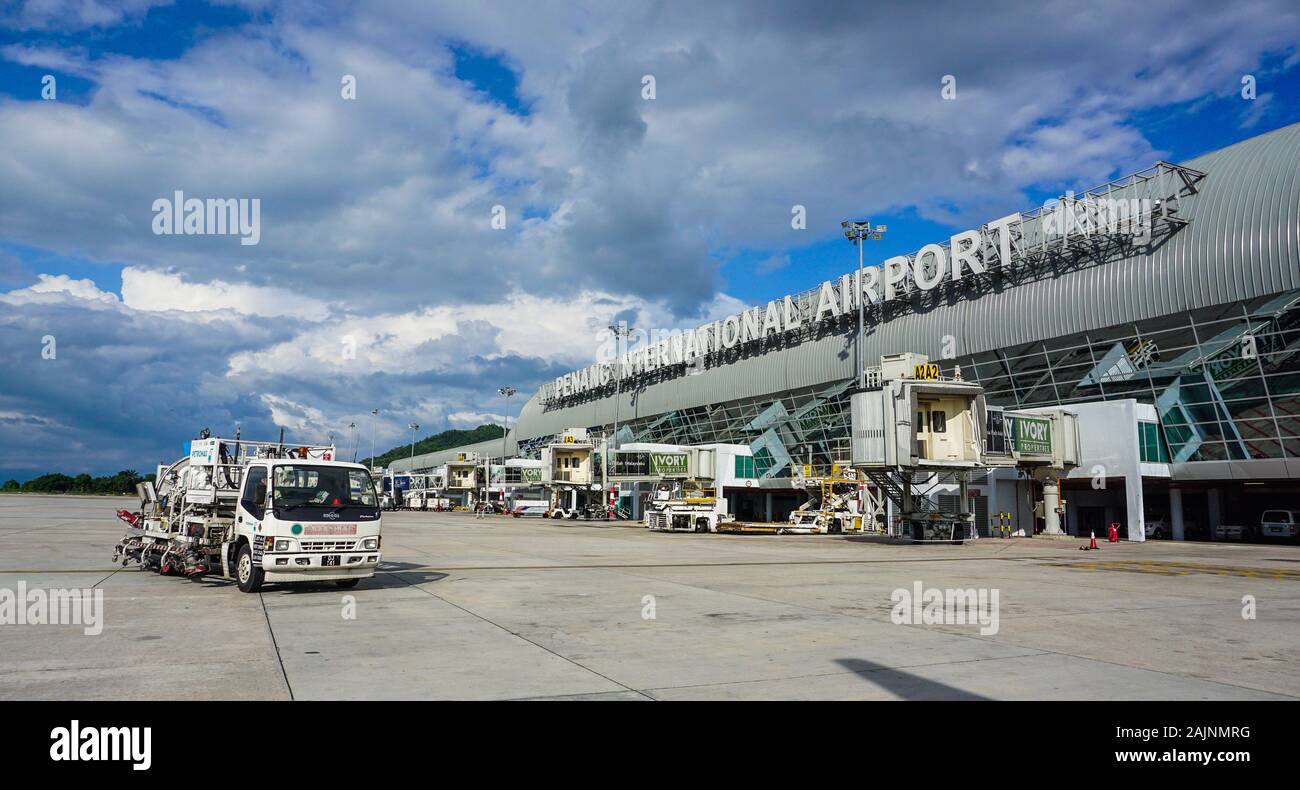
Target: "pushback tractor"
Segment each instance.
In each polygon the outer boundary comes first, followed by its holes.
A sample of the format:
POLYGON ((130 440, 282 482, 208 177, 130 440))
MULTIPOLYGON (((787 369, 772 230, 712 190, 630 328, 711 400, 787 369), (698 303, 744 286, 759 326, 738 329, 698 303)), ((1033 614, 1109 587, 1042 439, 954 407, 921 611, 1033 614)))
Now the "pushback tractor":
POLYGON ((361 464, 337 461, 333 445, 287 445, 283 443, 209 437, 206 431, 189 444, 185 456, 168 465, 159 465, 155 481, 139 484, 140 508, 135 511, 121 510, 117 515, 131 527, 114 550, 114 561, 126 566, 133 562, 161 574, 232 579, 243 592, 257 592, 264 583, 332 581, 341 587, 351 587, 374 574, 381 557, 381 512, 369 470, 361 464))

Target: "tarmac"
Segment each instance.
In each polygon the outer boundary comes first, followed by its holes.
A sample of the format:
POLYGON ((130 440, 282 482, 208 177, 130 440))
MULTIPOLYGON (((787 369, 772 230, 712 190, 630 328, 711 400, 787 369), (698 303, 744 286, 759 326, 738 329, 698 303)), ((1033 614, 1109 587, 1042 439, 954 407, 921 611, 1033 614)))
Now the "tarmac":
POLYGON ((1080 551, 1078 540, 983 539, 960 545, 916 546, 873 537, 654 533, 632 524, 403 512, 385 514, 381 571, 350 591, 324 585, 269 585, 259 594, 241 594, 231 582, 170 577, 111 564, 111 549, 125 530, 113 513, 133 500, 101 497, 5 495, 0 497, 0 589, 92 589, 103 592, 103 631, 92 635, 81 625, 0 624, 0 699, 580 699, 603 700, 794 699, 915 699, 1232 700, 1300 698, 1300 549, 1293 545, 1158 542, 1102 544, 1098 551, 1080 551), (984 593, 982 609, 921 610, 928 590, 984 593), (909 607, 905 598, 920 588, 922 601, 909 607))

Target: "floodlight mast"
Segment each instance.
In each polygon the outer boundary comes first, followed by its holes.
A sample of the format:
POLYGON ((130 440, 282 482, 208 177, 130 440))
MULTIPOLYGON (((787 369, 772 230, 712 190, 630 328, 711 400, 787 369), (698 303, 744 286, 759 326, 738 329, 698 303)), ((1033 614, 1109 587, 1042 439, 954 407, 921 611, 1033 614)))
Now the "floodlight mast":
POLYGON ((624 338, 624 342, 632 330, 624 321, 617 324, 612 324, 607 327, 615 335, 615 357, 614 362, 616 375, 615 379, 616 385, 615 412, 613 430, 613 451, 618 450, 618 433, 619 409, 621 398, 622 359, 619 350, 626 345, 619 343, 619 338, 624 338))
POLYGON ((863 241, 867 239, 879 240, 887 230, 886 225, 877 225, 873 228, 871 220, 846 220, 841 222, 844 236, 858 247, 859 253, 858 270, 856 284, 856 299, 858 307, 858 327, 855 341, 857 386, 860 390, 865 387, 865 372, 863 343, 865 318, 865 302, 863 286, 863 241))
POLYGON ((509 400, 518 392, 515 388, 506 386, 498 389, 498 394, 504 398, 506 402, 506 408, 503 417, 503 443, 502 447, 503 471, 503 501, 504 499, 504 466, 507 450, 508 429, 509 415, 509 400))
POLYGON ((376 408, 371 411, 372 418, 371 422, 372 432, 372 446, 371 448, 372 452, 369 461, 369 466, 372 472, 375 470, 375 438, 376 420, 380 410, 376 408))

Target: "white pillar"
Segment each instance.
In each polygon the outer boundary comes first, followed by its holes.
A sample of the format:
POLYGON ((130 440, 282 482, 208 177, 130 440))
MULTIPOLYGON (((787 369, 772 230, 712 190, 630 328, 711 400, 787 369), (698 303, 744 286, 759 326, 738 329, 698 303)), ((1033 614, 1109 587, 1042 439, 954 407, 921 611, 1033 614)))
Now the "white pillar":
POLYGON ((1054 476, 1044 479, 1043 486, 1045 527, 1044 533, 1048 535, 1062 535, 1061 523, 1058 511, 1060 499, 1059 479, 1054 476))
POLYGON ((1127 540, 1141 542, 1145 540, 1145 530, 1143 504, 1143 489, 1141 473, 1130 473, 1125 476, 1126 515, 1127 533, 1127 540))
POLYGON ((765 518, 766 522, 771 523, 773 519, 772 498, 772 492, 765 492, 765 518))
POLYGON ((1185 540, 1185 530, 1182 493, 1180 488, 1169 488, 1170 508, 1169 519, 1172 539, 1180 541, 1185 540))

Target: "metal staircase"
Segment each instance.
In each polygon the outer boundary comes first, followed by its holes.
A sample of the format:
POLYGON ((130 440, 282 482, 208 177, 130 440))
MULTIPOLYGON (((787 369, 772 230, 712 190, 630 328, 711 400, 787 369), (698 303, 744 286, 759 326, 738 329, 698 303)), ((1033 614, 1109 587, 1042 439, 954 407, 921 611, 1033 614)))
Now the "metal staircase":
POLYGON ((879 471, 867 471, 866 476, 875 486, 881 490, 892 503, 901 510, 924 515, 936 514, 941 515, 946 515, 942 509, 927 497, 912 494, 912 508, 906 508, 904 502, 905 492, 902 485, 895 478, 895 473, 879 471))

